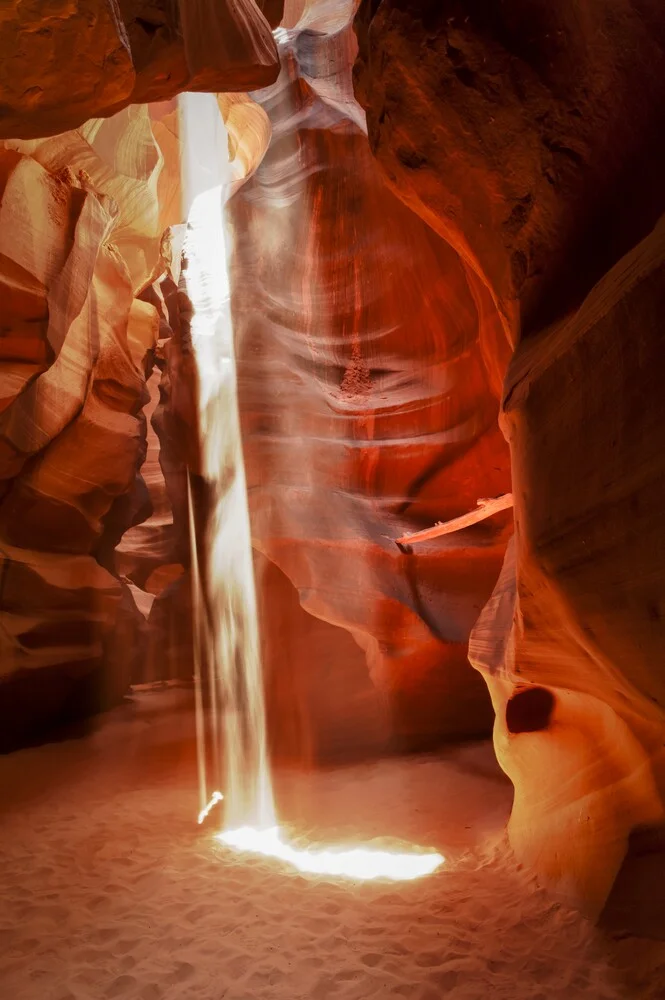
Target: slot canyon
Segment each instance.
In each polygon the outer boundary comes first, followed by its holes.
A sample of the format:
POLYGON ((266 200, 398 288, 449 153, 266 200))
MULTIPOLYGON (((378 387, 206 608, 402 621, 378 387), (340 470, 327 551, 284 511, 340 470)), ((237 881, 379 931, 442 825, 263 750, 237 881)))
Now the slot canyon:
POLYGON ((665 128, 665 6, 655 0, 11 0, 0 11, 0 1000, 661 1000, 665 995, 665 128))

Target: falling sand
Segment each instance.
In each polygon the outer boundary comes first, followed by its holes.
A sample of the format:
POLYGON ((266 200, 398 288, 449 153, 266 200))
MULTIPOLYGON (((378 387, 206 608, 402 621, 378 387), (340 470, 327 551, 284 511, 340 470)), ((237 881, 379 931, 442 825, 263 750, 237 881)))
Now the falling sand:
POLYGON ((407 882, 359 882, 302 874, 276 860, 235 853, 214 840, 220 820, 197 827, 196 762, 192 692, 175 689, 137 694, 86 736, 0 758, 0 786, 3 790, 0 883, 0 996, 5 1000, 182 1000, 362 1000, 395 997, 415 1000, 560 1000, 662 997, 662 980, 653 972, 647 985, 627 984, 617 962, 616 945, 534 885, 498 844, 510 806, 511 788, 497 768, 490 743, 449 750, 444 755, 391 759, 309 774, 275 772, 276 799, 285 824, 312 841, 357 838, 370 845, 378 835, 437 847, 447 862, 431 876, 407 882))

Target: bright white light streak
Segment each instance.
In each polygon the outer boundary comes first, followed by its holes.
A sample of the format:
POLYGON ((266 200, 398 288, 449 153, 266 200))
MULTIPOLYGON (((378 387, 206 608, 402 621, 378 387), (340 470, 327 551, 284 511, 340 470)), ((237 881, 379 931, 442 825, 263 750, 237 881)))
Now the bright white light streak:
POLYGON ((235 849, 278 859, 294 867, 301 872, 360 880, 384 879, 395 880, 411 880, 431 874, 444 862, 443 856, 437 853, 403 853, 368 849, 359 847, 347 849, 342 848, 324 849, 311 848, 297 849, 283 841, 278 827, 258 830, 251 826, 225 831, 216 836, 219 841, 235 849))
POLYGON ((213 767, 223 775, 227 822, 234 827, 250 821, 263 828, 272 826, 275 820, 269 764, 251 535, 236 388, 235 348, 230 304, 225 203, 231 180, 228 157, 228 137, 214 94, 187 94, 181 103, 184 152, 183 172, 188 210, 184 254, 184 285, 192 306, 190 334, 197 365, 199 396, 199 422, 204 474, 211 488, 212 510, 207 529, 205 570, 207 615, 200 615, 209 674, 213 767))
MULTIPOLYGON (((197 744, 197 767, 199 782, 199 792, 200 806, 199 823, 201 823, 214 803, 207 807, 207 786, 205 752, 205 727, 202 688, 201 667, 201 652, 200 639, 203 626, 203 609, 200 590, 200 577, 198 563, 198 550, 190 473, 188 469, 187 478, 188 512, 191 558, 192 598, 194 621, 194 646, 193 646, 197 744)), ((221 794, 215 791, 214 795, 221 794)))
POLYGON ((217 803, 222 801, 224 797, 221 792, 217 790, 213 792, 211 797, 207 804, 200 810, 198 817, 198 824, 201 825, 217 803))

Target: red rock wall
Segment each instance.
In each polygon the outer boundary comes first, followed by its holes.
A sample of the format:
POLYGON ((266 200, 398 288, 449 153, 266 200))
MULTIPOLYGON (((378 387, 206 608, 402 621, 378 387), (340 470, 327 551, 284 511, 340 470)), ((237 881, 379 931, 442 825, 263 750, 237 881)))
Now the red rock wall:
POLYGON ((665 639, 661 610, 665 529, 660 510, 665 470, 662 401, 659 385, 662 297, 665 136, 663 129, 665 9, 649 0, 570 6, 536 2, 468 5, 387 0, 361 3, 357 23, 361 54, 356 66, 356 91, 367 110, 370 142, 394 190, 472 265, 496 303, 506 329, 517 345, 504 385, 501 422, 511 449, 516 533, 498 585, 471 637, 470 658, 488 682, 496 712, 495 743, 499 760, 515 784, 515 804, 509 830, 515 851, 557 886, 599 912, 636 828, 663 823, 665 796, 665 696, 660 665, 665 639))
MULTIPOLYGON (((469 632, 498 575, 511 520, 507 515, 404 556, 392 540, 403 532, 469 511, 480 497, 503 493, 509 486, 507 450, 498 426, 496 354, 508 354, 506 339, 485 292, 449 246, 387 190, 370 155, 362 114, 352 98, 350 73, 355 47, 347 10, 329 24, 314 5, 280 42, 283 72, 275 85, 255 95, 273 132, 268 148, 250 155, 251 142, 242 132, 243 113, 256 146, 267 140, 257 112, 222 102, 242 161, 237 170, 255 169, 228 206, 233 230, 232 278, 235 333, 239 352, 239 388, 254 542, 291 582, 307 612, 348 631, 366 653, 356 670, 370 673, 379 700, 388 699, 392 732, 407 746, 428 746, 442 738, 487 732, 492 720, 486 693, 466 661, 469 632)), ((316 671, 316 663, 304 656, 298 671, 316 671)))
POLYGON ((28 138, 51 135, 78 127, 91 118, 106 117, 131 104, 164 101, 183 91, 239 91, 273 82, 277 72, 277 59, 269 25, 259 8, 265 6, 267 15, 274 19, 280 4, 271 0, 258 5, 252 0, 86 0, 59 7, 56 14, 40 4, 15 4, 0 22, 0 138, 28 138))
POLYGON ((152 284, 161 275, 160 234, 179 220, 177 179, 161 165, 179 156, 173 108, 163 104, 150 123, 136 102, 166 101, 184 88, 235 91, 272 84, 255 97, 221 95, 238 189, 229 211, 234 234, 232 278, 248 482, 260 580, 273 746, 290 757, 338 754, 330 722, 346 711, 345 744, 426 746, 443 736, 477 734, 492 720, 484 685, 466 662, 471 629, 471 659, 485 679, 494 705, 496 754, 517 788, 509 835, 518 854, 597 913, 636 828, 663 823, 665 793, 662 592, 663 418, 659 380, 663 276, 665 16, 660 0, 600 0, 585 6, 526 0, 465 4, 458 0, 363 0, 358 11, 355 92, 367 114, 367 128, 351 87, 353 3, 287 2, 278 50, 268 30, 281 20, 280 2, 89 0, 54 20, 30 5, 16 6, 0 26, 0 135, 10 138, 0 151, 0 598, 1 730, 8 743, 115 698, 146 669, 126 657, 141 634, 173 650, 189 648, 185 467, 192 469, 202 511, 207 491, 196 475, 195 376, 172 283, 152 284), (405 554, 391 540, 406 531, 466 513, 480 498, 508 490, 512 462, 516 530, 493 594, 512 523, 507 514, 405 554), (154 416, 163 482, 146 421, 147 381, 157 361, 162 386, 154 416), (130 586, 153 599, 147 626, 132 602, 130 586), (285 705, 299 707, 294 731, 284 727, 285 705), (147 488, 137 473, 148 454, 147 488))
POLYGON ((665 95, 665 80, 660 69, 665 48, 665 18, 660 0, 597 0, 589 4, 557 4, 544 0, 482 0, 471 8, 461 0, 363 0, 355 21, 360 53, 354 69, 355 92, 366 111, 370 144, 395 191, 469 262, 487 284, 513 337, 528 335, 578 305, 596 281, 651 228, 665 206, 662 178, 663 134, 661 112, 665 95))

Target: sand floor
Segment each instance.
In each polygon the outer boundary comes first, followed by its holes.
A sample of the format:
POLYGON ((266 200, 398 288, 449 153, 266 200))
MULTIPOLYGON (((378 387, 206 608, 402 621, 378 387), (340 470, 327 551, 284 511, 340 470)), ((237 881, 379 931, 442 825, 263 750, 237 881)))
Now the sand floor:
POLYGON ((236 855, 213 840, 214 826, 198 827, 192 716, 182 705, 182 692, 145 693, 99 721, 97 730, 84 737, 0 758, 0 1000, 190 1000, 364 1000, 396 997, 411 1000, 556 1000, 665 997, 665 966, 655 965, 639 985, 619 963, 641 943, 618 946, 536 886, 502 848, 502 831, 510 808, 511 788, 499 771, 489 744, 467 746, 436 756, 394 759, 309 774, 279 773, 276 784, 282 813, 302 836, 308 829, 315 840, 397 838, 436 848, 446 856, 446 864, 434 875, 409 883, 355 883, 298 874, 276 862, 236 855))

